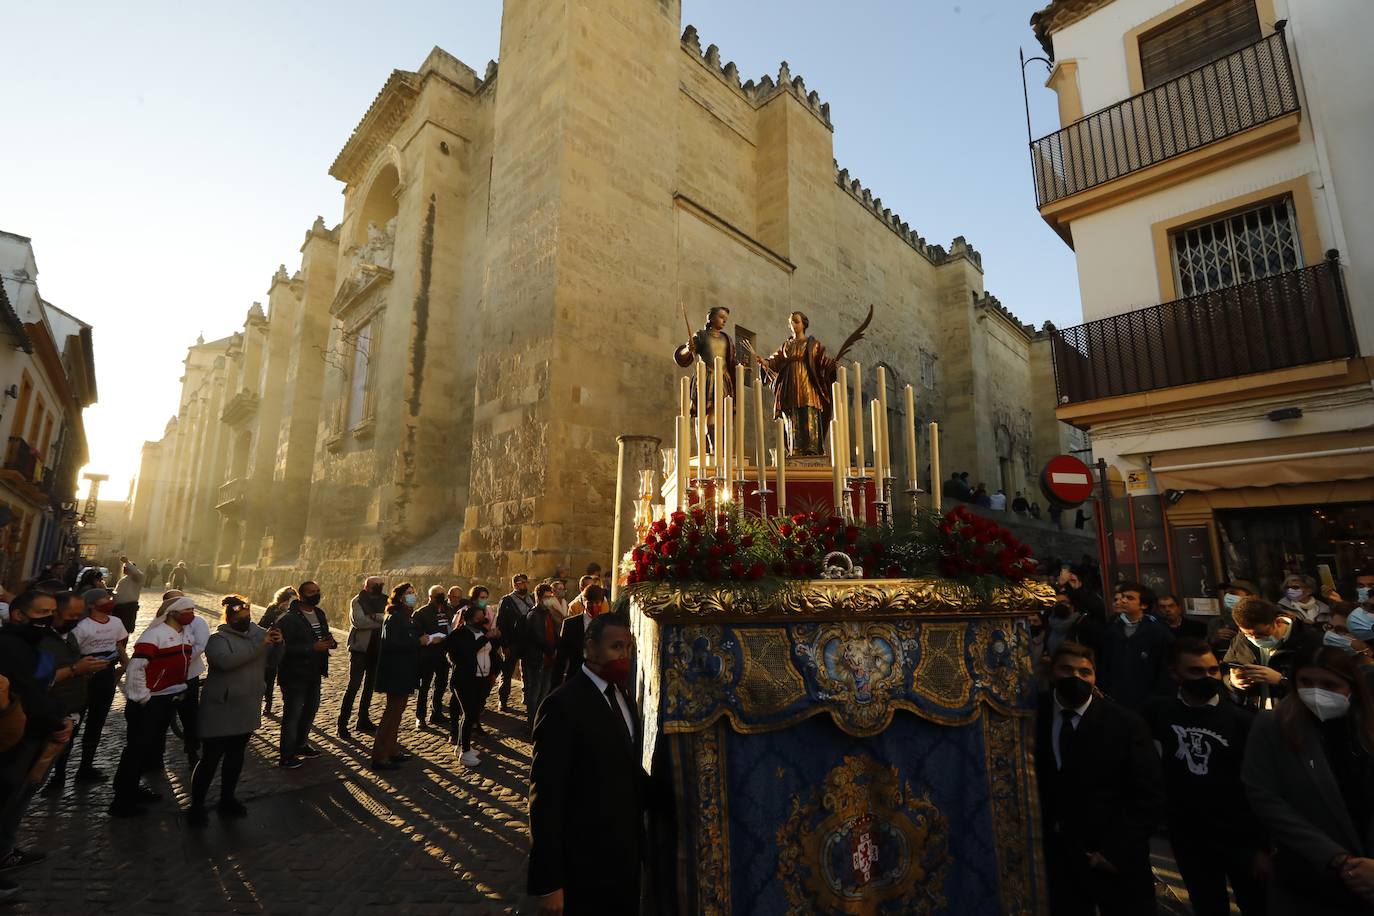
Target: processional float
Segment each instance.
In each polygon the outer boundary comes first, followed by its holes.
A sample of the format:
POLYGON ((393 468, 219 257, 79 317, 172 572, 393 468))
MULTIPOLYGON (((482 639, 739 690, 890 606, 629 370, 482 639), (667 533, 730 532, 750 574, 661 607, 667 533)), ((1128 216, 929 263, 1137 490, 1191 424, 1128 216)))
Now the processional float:
POLYGON ((939 431, 930 424, 930 506, 918 505, 914 391, 905 387, 901 429, 910 512, 895 512, 884 366, 865 411, 862 366, 840 362, 872 318, 831 358, 807 331, 807 316, 793 312, 790 337, 768 358, 749 351, 739 360, 719 309, 675 354, 692 375, 682 378, 674 448, 665 450, 661 487, 653 469, 641 475, 635 519, 637 545, 624 556, 619 570, 637 644, 636 689, 644 721, 643 762, 662 801, 655 814, 654 897, 666 912, 689 914, 1026 914, 1043 912, 1043 878, 1033 760, 1035 685, 1026 619, 1054 602, 1051 589, 1028 578, 1035 562, 1009 532, 960 508, 943 515, 939 508, 939 431), (751 402, 755 418, 750 461, 744 412, 751 402))

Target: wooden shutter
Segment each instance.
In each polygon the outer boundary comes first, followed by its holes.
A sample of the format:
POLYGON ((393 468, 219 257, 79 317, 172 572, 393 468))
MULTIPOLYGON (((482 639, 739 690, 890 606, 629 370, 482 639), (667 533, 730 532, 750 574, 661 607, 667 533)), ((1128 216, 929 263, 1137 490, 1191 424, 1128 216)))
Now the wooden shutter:
POLYGON ((1259 18, 1254 0, 1220 0, 1200 6, 1141 38, 1139 47, 1144 89, 1149 89, 1258 41, 1261 36, 1259 18))

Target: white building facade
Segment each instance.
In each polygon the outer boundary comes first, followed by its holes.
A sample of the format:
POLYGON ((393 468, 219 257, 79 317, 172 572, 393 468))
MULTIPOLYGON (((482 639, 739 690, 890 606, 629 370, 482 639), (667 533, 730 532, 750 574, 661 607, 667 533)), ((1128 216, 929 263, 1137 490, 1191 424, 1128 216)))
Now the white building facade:
POLYGON ((1137 578, 1191 600, 1205 612, 1217 581, 1234 576, 1257 580, 1272 598, 1287 571, 1346 581, 1374 557, 1374 176, 1374 61, 1364 44, 1374 31, 1374 5, 1360 0, 1056 0, 1033 17, 1032 25, 1054 66, 1046 84, 1058 94, 1061 129, 1031 142, 1031 155, 1039 212, 1075 251, 1085 324, 1056 331, 1054 349, 1059 418, 1091 431, 1095 454, 1107 461, 1116 495, 1103 519, 1107 558, 1118 578, 1137 578))

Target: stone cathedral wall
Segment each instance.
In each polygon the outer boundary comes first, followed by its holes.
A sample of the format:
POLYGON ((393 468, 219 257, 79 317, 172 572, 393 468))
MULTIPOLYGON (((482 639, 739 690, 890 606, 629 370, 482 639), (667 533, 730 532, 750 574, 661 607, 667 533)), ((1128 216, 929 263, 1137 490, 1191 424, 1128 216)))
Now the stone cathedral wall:
MULTIPOLYGON (((558 566, 610 561, 617 434, 654 434, 669 447, 680 375, 670 353, 686 336, 681 310, 696 329, 711 305, 729 305, 734 327, 752 332, 765 356, 782 341, 791 309, 808 312, 812 333, 833 351, 873 306, 874 325, 850 356, 863 362, 871 398, 879 361, 890 367, 894 424, 902 422, 900 386, 916 385, 918 418, 942 421, 945 470, 962 467, 995 482, 999 423, 1010 427, 1033 465, 1054 440, 1053 404, 1031 400, 1032 380, 1044 378, 1044 358, 1032 356, 1032 333, 984 291, 981 255, 963 239, 933 245, 834 161, 831 109, 784 63, 776 73, 747 81, 690 27, 680 34, 677 3, 609 0, 598 10, 507 0, 500 60, 481 76, 437 47, 417 71, 394 71, 330 170, 345 185, 343 215, 326 249, 305 247, 291 302, 271 300, 267 323, 291 321, 290 344, 272 325, 258 412, 277 426, 254 430, 257 455, 278 444, 269 505, 214 544, 179 544, 208 576, 260 596, 299 578, 318 578, 340 607, 365 573, 496 587, 515 570, 545 576, 558 566), (347 404, 361 390, 357 365, 364 365, 370 416, 355 425, 347 404), (371 362, 353 358, 359 326, 373 328, 371 362)), ((179 443, 175 454, 203 469, 198 477, 139 484, 134 512, 155 529, 160 505, 191 506, 215 520, 204 456, 179 443)), ((214 416, 195 421, 196 442, 215 443, 214 416)), ((209 405, 235 396, 208 391, 197 372, 197 397, 209 405)), ((179 474, 161 458, 159 479, 179 474)))

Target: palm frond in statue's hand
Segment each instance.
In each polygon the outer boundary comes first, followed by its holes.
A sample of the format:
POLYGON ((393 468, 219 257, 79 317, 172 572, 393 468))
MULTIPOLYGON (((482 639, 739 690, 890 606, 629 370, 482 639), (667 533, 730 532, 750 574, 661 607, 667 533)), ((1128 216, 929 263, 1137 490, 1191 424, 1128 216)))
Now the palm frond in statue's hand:
POLYGON ((865 332, 872 322, 874 315, 874 309, 871 303, 866 318, 856 330, 850 334, 836 353, 834 359, 836 363, 840 362, 853 345, 865 337, 865 332))

